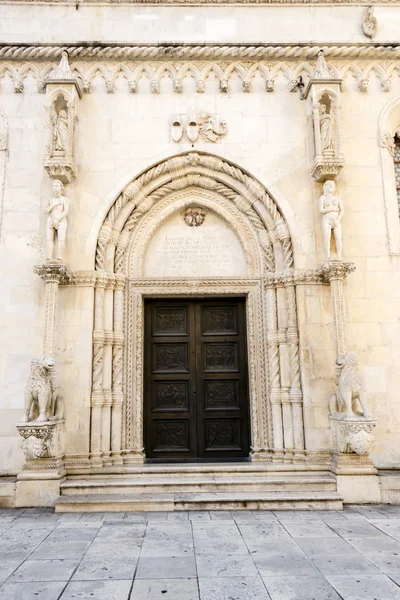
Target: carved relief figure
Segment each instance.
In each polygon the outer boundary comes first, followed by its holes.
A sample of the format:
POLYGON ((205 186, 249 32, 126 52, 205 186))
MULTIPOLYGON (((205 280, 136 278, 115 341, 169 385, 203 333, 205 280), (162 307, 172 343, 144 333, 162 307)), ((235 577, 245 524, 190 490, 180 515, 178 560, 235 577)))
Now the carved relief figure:
POLYGON ((374 15, 374 11, 373 7, 368 7, 366 10, 362 25, 364 34, 368 37, 372 38, 376 35, 377 31, 377 20, 374 15))
POLYGON ((373 418, 367 407, 366 398, 366 394, 363 382, 358 370, 357 360, 355 354, 351 353, 346 353, 339 358, 336 363, 339 374, 337 378, 337 387, 338 395, 334 394, 331 398, 331 413, 338 411, 344 414, 346 418, 353 418, 361 415, 354 412, 354 401, 358 396, 362 409, 362 416, 365 418, 373 418))
POLYGON ((62 399, 55 397, 51 375, 51 371, 54 366, 54 361, 51 357, 45 356, 38 356, 31 360, 30 376, 25 389, 25 412, 23 421, 30 421, 43 422, 58 418, 62 418, 62 399), (35 414, 38 414, 35 420, 35 414))
POLYGON ((335 191, 335 181, 329 180, 325 182, 323 189, 324 194, 320 196, 319 212, 322 216, 321 222, 325 255, 328 260, 330 257, 330 248, 332 232, 333 230, 336 245, 336 249, 338 258, 342 258, 342 234, 341 221, 344 214, 343 206, 341 200, 338 196, 334 195, 335 191))
POLYGON ((201 133, 207 140, 212 142, 216 142, 219 138, 227 133, 227 127, 225 121, 221 121, 221 123, 218 123, 216 118, 211 115, 207 115, 202 125, 201 133))
POLYGON ((65 254, 65 243, 67 227, 67 217, 69 210, 69 203, 68 198, 62 195, 64 190, 62 182, 58 180, 54 180, 52 185, 53 197, 49 199, 49 204, 44 212, 48 215, 47 220, 47 232, 46 236, 47 242, 47 260, 55 260, 63 261, 65 254), (56 256, 54 256, 55 238, 57 238, 57 247, 56 256))
POLYGON ((327 108, 325 104, 320 104, 319 113, 320 111, 320 126, 321 148, 323 153, 329 152, 330 154, 333 150, 333 129, 332 116, 327 112, 327 108))
POLYGON ((68 142, 68 120, 67 111, 64 109, 60 109, 58 113, 54 110, 53 119, 53 149, 52 153, 56 152, 59 153, 65 153, 67 148, 68 142))

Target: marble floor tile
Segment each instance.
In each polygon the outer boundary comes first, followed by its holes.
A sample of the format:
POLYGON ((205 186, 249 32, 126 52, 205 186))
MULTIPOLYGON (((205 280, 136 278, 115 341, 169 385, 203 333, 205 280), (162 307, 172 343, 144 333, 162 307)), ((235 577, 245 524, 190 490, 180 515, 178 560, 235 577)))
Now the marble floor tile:
POLYGON ((21 560, 4 560, 0 562, 0 584, 7 580, 14 571, 19 567, 22 562, 22 558, 21 560))
POLYGON ((45 541, 31 554, 30 559, 69 559, 82 558, 90 546, 90 542, 49 542, 45 541))
POLYGON ((87 551, 85 557, 91 558, 95 557, 118 558, 134 558, 139 556, 142 541, 139 542, 135 540, 129 541, 125 540, 121 542, 115 541, 111 542, 105 541, 97 541, 97 538, 90 546, 87 551))
POLYGON ((287 538, 281 538, 273 539, 266 536, 264 537, 253 537, 255 538, 248 537, 244 538, 245 542, 250 554, 267 554, 279 552, 280 553, 299 553, 299 547, 294 540, 289 537, 287 538))
POLYGON ((379 552, 377 553, 369 553, 365 555, 368 560, 372 563, 385 574, 400 572, 400 552, 379 552))
POLYGON ((195 548, 196 555, 205 555, 205 556, 217 554, 218 555, 226 554, 231 555, 245 555, 249 552, 246 545, 242 539, 234 537, 222 537, 218 539, 205 539, 194 534, 195 548))
MULTIPOLYGON (((58 600, 59 597, 67 582, 30 582, 29 584, 25 583, 11 583, 5 582, 0 588, 0 600, 58 600)), ((92 597, 90 600, 94 600, 92 597)))
POLYGON ((196 578, 190 578, 188 579, 167 579, 135 580, 130 600, 199 600, 198 586, 196 578))
POLYGON ((8 580, 9 583, 26 582, 66 581, 68 581, 79 564, 80 560, 78 559, 64 559, 34 560, 28 559, 14 572, 8 580))
POLYGON ((258 575, 253 577, 237 577, 199 578, 200 600, 268 600, 270 598, 260 577, 258 575))
POLYGON ((271 600, 340 600, 340 597, 331 585, 327 581, 324 577, 320 576, 313 577, 305 576, 299 576, 295 577, 291 576, 283 577, 264 577, 263 580, 270 596, 271 600))
POLYGON ((356 549, 348 542, 340 537, 330 538, 325 538, 317 537, 318 538, 305 537, 301 538, 293 538, 296 543, 305 553, 308 557, 316 557, 324 555, 339 554, 350 554, 354 553, 355 556, 360 556, 356 549))
POLYGON ((286 552, 264 555, 252 555, 252 557, 258 570, 263 577, 278 576, 317 576, 319 574, 316 568, 308 558, 299 550, 299 552, 286 552))
POLYGON ((357 551, 366 556, 369 554, 377 554, 381 552, 385 553, 387 552, 400 553, 400 542, 397 541, 388 536, 376 538, 352 538, 349 542, 357 551))
POLYGON ((183 535, 178 538, 174 537, 171 539, 162 538, 158 540, 153 538, 145 538, 141 548, 141 557, 157 557, 180 556, 185 556, 194 555, 194 546, 192 536, 188 537, 188 536, 183 535))
POLYGON ((179 556, 175 557, 140 557, 136 574, 136 579, 162 579, 169 578, 173 579, 180 578, 187 578, 196 577, 196 565, 194 556, 179 556))
POLYGON ((199 578, 216 577, 232 577, 245 576, 249 577, 257 575, 257 570, 252 559, 249 555, 235 555, 231 556, 222 554, 224 555, 202 556, 196 555, 197 572, 199 578))
POLYGON ((325 555, 313 558, 313 562, 320 571, 325 575, 332 575, 363 574, 380 575, 379 571, 375 565, 360 554, 356 556, 353 554, 334 554, 330 555, 325 555))
POLYGON ((284 523, 284 527, 291 536, 297 538, 308 537, 317 538, 315 537, 327 538, 338 537, 338 534, 334 531, 327 525, 321 522, 306 522, 304 521, 300 524, 284 523))
MULTIPOLYGON (((128 600, 132 583, 130 580, 114 580, 112 581, 73 581, 69 582, 60 600, 128 600)), ((55 600, 55 598, 50 599, 55 600)))
POLYGON ((385 575, 367 575, 363 576, 357 575, 332 575, 327 577, 332 586, 337 590, 343 600, 400 600, 400 588, 385 575))
POLYGON ((108 579, 124 580, 133 579, 138 560, 138 558, 109 558, 103 557, 89 558, 85 557, 80 563, 72 579, 74 580, 110 580, 108 579))
POLYGON ((382 537, 382 531, 373 525, 366 521, 352 521, 344 521, 346 522, 334 523, 330 523, 329 526, 338 534, 342 537, 346 539, 358 537, 382 537))

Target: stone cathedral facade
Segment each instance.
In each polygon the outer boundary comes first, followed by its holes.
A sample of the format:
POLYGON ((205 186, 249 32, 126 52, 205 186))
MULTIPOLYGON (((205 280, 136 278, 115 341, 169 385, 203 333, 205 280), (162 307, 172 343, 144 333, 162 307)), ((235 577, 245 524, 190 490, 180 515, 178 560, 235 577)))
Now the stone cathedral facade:
POLYGON ((53 506, 58 510, 171 510, 209 508, 341 508, 343 502, 399 502, 400 415, 400 5, 394 0, 291 0, 166 2, 81 0, 77 2, 0 1, 0 319, 0 503, 4 506, 53 506))

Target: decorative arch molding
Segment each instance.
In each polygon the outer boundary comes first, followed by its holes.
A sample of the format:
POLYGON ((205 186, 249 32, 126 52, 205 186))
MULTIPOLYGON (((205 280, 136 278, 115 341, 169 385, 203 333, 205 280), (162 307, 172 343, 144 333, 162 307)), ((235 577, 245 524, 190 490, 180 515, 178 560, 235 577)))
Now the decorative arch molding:
POLYGON ((400 136, 400 96, 387 104, 380 115, 379 124, 379 134, 382 171, 382 180, 384 197, 386 220, 388 233, 389 251, 391 255, 400 255, 400 217, 397 197, 395 173, 393 157, 394 153, 394 138, 396 134, 400 136))
POLYGON ((291 238, 284 218, 276 203, 260 182, 236 165, 218 157, 205 153, 189 151, 156 164, 128 184, 109 209, 99 233, 96 251, 91 414, 91 461, 95 467, 143 462, 143 357, 144 301, 145 297, 222 296, 246 296, 250 397, 251 444, 253 460, 302 461, 305 453, 295 285, 297 281, 291 238), (155 232, 172 215, 195 202, 220 217, 236 235, 246 257, 247 273, 242 277, 146 278, 143 266, 145 254, 155 232))

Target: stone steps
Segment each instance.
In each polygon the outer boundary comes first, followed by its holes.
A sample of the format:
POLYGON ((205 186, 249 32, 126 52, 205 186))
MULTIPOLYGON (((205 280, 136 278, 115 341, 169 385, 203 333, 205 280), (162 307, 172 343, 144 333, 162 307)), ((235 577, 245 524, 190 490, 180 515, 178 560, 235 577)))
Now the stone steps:
POLYGON ((209 473, 205 474, 181 474, 181 477, 170 477, 165 474, 138 475, 124 479, 112 477, 105 479, 92 478, 76 480, 68 480, 61 485, 61 495, 112 494, 132 494, 145 493, 149 494, 166 493, 231 492, 250 492, 297 491, 301 490, 314 491, 336 491, 336 480, 328 475, 317 477, 303 475, 295 477, 283 476, 279 477, 268 474, 234 474, 230 473, 225 475, 209 473))
POLYGON ((277 491, 268 493, 256 492, 195 493, 168 494, 104 494, 62 495, 56 500, 55 507, 56 512, 142 512, 196 510, 301 510, 341 510, 343 506, 341 496, 336 492, 285 492, 277 491))

